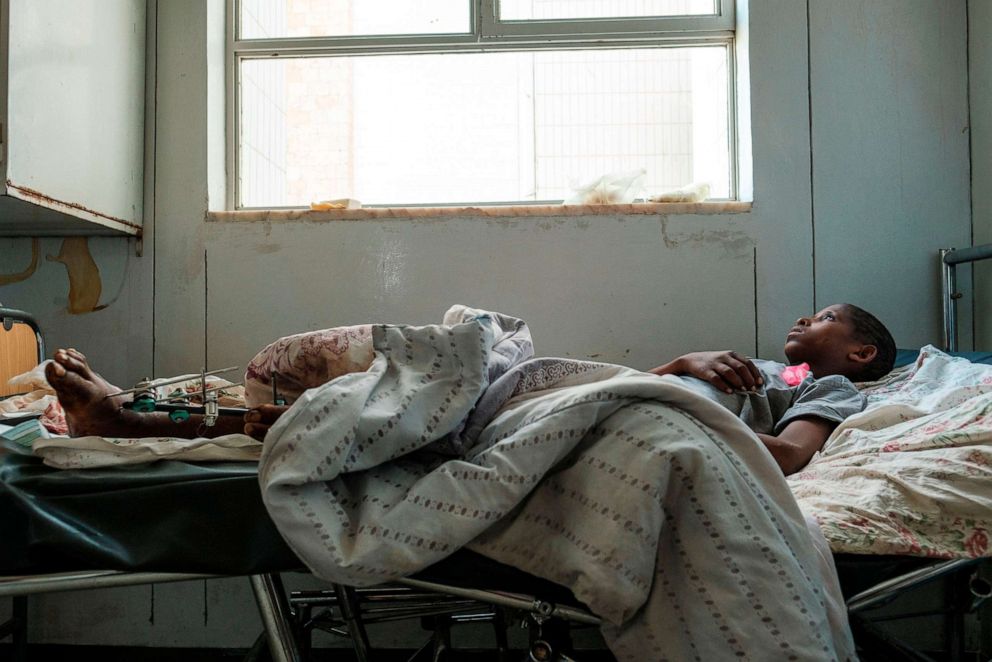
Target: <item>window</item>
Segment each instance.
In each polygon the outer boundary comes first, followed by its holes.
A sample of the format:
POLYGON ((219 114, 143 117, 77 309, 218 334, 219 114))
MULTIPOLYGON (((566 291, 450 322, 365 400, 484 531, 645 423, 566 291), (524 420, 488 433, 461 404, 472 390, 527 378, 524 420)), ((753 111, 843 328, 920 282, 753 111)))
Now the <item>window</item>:
POLYGON ((605 173, 645 169, 645 190, 654 194, 704 180, 711 186, 711 198, 735 198, 732 0, 230 0, 229 46, 233 75, 229 90, 231 201, 234 208, 301 207, 319 199, 354 198, 366 205, 450 205, 558 202, 568 198, 573 187, 605 173))

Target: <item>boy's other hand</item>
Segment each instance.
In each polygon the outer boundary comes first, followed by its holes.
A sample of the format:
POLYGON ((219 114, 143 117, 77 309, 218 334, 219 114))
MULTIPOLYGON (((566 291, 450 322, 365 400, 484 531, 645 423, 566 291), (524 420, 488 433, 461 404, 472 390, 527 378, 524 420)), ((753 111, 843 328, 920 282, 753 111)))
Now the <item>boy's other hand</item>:
POLYGON ((244 417, 244 434, 262 442, 269 429, 276 421, 289 407, 282 405, 265 404, 249 410, 244 417))
POLYGON ((751 360, 733 351, 719 351, 697 352, 684 355, 665 365, 654 369, 649 372, 661 375, 665 374, 690 375, 703 380, 722 391, 729 393, 736 391, 753 391, 763 384, 761 373, 751 360))

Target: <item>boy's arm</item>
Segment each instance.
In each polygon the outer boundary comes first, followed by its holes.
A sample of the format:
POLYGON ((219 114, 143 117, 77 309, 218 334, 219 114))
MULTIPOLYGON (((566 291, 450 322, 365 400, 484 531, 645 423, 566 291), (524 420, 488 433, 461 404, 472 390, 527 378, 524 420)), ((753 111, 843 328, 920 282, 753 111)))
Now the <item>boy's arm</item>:
POLYGON ((803 468, 823 445, 837 424, 819 417, 810 416, 795 419, 787 424, 777 436, 758 433, 758 437, 766 446, 786 476, 803 468))
POLYGON ((691 353, 679 357, 670 362, 647 371, 657 375, 690 375, 708 382, 715 387, 727 393, 756 390, 763 382, 761 373, 751 360, 732 351, 716 351, 691 353))

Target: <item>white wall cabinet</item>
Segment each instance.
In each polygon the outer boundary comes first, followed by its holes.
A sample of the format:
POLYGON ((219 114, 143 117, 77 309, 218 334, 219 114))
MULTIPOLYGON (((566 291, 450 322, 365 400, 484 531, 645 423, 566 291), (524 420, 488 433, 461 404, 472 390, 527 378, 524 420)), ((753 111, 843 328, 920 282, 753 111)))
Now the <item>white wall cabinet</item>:
POLYGON ((139 235, 141 230, 143 183, 145 94, 145 0, 0 0, 0 199, 0 236, 139 235))

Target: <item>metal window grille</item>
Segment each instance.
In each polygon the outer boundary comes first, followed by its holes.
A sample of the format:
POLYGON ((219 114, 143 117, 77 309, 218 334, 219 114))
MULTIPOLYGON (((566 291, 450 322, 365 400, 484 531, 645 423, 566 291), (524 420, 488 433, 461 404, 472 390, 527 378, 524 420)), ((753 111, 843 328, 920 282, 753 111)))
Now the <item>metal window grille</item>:
POLYGON ((394 3, 412 14, 392 17, 384 8, 388 0, 353 2, 322 0, 228 0, 228 208, 293 207, 324 197, 357 197, 367 204, 409 205, 561 202, 582 178, 611 171, 646 168, 652 191, 688 184, 701 169, 718 172, 713 198, 736 198, 733 0, 451 0, 452 16, 421 20, 440 0, 394 3), (452 164, 450 171, 432 171, 433 165, 452 164))

